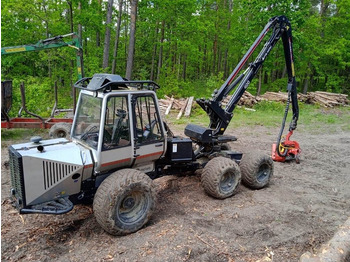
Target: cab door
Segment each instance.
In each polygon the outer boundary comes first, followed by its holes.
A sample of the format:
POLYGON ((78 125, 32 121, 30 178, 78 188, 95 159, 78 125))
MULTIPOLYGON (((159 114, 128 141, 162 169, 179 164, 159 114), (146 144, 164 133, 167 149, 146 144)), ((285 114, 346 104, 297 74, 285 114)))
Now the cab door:
POLYGON ((130 127, 131 113, 130 115, 128 95, 120 96, 109 96, 106 102, 106 110, 103 114, 102 118, 104 118, 103 125, 103 137, 101 143, 101 160, 100 171, 105 171, 122 168, 129 167, 132 165, 134 157, 133 156, 134 154, 132 146, 132 137, 130 127))
POLYGON ((133 121, 134 125, 134 168, 138 168, 144 172, 150 172, 154 170, 154 161, 160 158, 163 154, 165 150, 165 141, 164 128, 160 116, 158 107, 153 93, 146 93, 138 95, 133 95, 132 102, 134 117, 133 121))

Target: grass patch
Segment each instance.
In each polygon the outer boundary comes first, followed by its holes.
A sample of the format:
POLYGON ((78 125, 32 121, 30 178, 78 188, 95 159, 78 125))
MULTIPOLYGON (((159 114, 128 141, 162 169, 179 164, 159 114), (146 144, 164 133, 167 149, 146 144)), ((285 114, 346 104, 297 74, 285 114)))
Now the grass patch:
MULTIPOLYGON (((298 130, 303 130, 308 131, 317 129, 324 130, 328 132, 335 132, 339 130, 346 131, 350 131, 350 107, 325 108, 315 105, 311 105, 300 103, 299 106, 299 111, 298 130)), ((281 126, 286 104, 270 101, 262 101, 253 107, 254 111, 247 110, 243 107, 236 107, 232 120, 230 124, 235 127, 254 126, 279 127, 281 126)), ((179 125, 184 126, 190 123, 200 125, 205 127, 209 125, 209 118, 203 110, 197 105, 193 109, 190 118, 184 117, 176 121, 176 118, 178 111, 173 111, 173 113, 166 118, 171 125, 179 125)), ((286 129, 288 128, 292 117, 292 108, 290 107, 286 123, 286 129)))
POLYGON ((15 128, 11 129, 1 129, 1 140, 4 141, 16 140, 19 141, 19 140, 24 141, 29 141, 31 137, 36 136, 40 136, 44 138, 48 138, 48 130, 46 129, 26 129, 18 128, 15 128))

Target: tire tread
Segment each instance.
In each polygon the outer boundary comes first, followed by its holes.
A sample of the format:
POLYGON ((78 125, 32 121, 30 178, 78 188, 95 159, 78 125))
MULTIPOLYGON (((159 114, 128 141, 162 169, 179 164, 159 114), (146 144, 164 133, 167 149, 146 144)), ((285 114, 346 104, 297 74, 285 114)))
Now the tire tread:
POLYGON ((145 174, 140 171, 133 169, 122 169, 112 174, 103 181, 99 187, 95 195, 93 204, 93 208, 95 216, 97 221, 104 230, 113 235, 124 235, 128 233, 134 232, 141 228, 145 224, 147 223, 154 210, 155 206, 155 202, 156 196, 155 188, 151 179, 145 174), (146 218, 132 226, 132 228, 124 229, 126 228, 118 228, 114 223, 114 221, 111 217, 112 208, 109 200, 116 196, 118 192, 122 192, 125 189, 132 184, 137 185, 141 184, 141 187, 150 192, 151 199, 150 208, 147 214, 146 218))
POLYGON ((201 178, 201 182, 204 189, 208 194, 216 198, 223 199, 233 195, 237 192, 238 186, 240 182, 241 177, 239 167, 235 162, 230 159, 223 157, 216 157, 209 161, 204 168, 201 178), (220 192, 219 185, 221 178, 222 173, 228 169, 233 169, 238 177, 238 183, 235 189, 229 195, 222 192, 220 192))
POLYGON ((242 176, 242 183, 247 186, 253 189, 260 189, 268 185, 271 178, 273 174, 273 163, 272 158, 264 154, 251 153, 249 154, 244 154, 242 159, 240 163, 240 165, 242 176), (265 183, 261 183, 258 181, 256 176, 258 172, 259 168, 262 164, 266 164, 270 166, 271 170, 270 174, 266 182, 265 183))

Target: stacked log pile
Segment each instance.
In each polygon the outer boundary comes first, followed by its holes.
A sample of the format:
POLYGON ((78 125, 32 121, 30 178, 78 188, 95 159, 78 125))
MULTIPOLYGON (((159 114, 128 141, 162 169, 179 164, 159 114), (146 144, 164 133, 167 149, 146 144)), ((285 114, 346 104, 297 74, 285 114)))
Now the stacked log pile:
MULTIPOLYGON (((252 107, 255 104, 263 100, 263 98, 254 96, 250 93, 247 91, 245 91, 245 92, 239 101, 238 104, 240 106, 252 107)), ((231 96, 227 96, 223 101, 222 103, 225 107, 231 98, 231 96)))
POLYGON ((178 99, 176 99, 172 97, 165 96, 165 99, 159 99, 159 105, 162 115, 167 115, 169 114, 171 109, 174 109, 180 112, 177 114, 177 119, 181 119, 182 115, 189 117, 191 113, 194 97, 190 97, 186 99, 182 98, 178 99))
POLYGON ((314 92, 310 92, 305 95, 300 96, 300 101, 311 104, 315 104, 316 103, 326 107, 340 106, 344 106, 349 104, 348 95, 342 94, 333 93, 318 91, 314 92))
MULTIPOLYGON (((317 92, 309 92, 306 94, 298 94, 298 100, 309 104, 319 104, 322 106, 326 107, 341 106, 345 106, 349 104, 348 95, 342 94, 333 93, 320 91, 315 91, 317 92)), ((271 101, 286 102, 287 100, 287 93, 285 92, 266 92, 265 94, 261 96, 264 99, 271 101)))
POLYGON ((287 98, 287 93, 283 92, 267 92, 261 96, 262 98, 266 100, 271 101, 286 102, 288 97, 287 98))
MULTIPOLYGON (((349 105, 348 95, 325 92, 319 91, 314 92, 310 92, 306 94, 298 94, 298 100, 310 104, 319 104, 324 107, 345 106, 349 105)), ((165 99, 159 99, 159 104, 161 111, 163 115, 168 115, 172 109, 177 111, 177 119, 180 119, 183 115, 187 117, 190 116, 191 112, 194 102, 194 97, 176 99, 172 97, 165 96, 165 99)), ((264 100, 271 101, 276 101, 285 103, 287 100, 287 92, 266 92, 264 95, 257 97, 246 91, 241 98, 238 103, 239 106, 244 106, 247 108, 251 107, 257 103, 264 100)), ((228 96, 222 101, 222 106, 225 107, 230 100, 232 96, 228 96)))

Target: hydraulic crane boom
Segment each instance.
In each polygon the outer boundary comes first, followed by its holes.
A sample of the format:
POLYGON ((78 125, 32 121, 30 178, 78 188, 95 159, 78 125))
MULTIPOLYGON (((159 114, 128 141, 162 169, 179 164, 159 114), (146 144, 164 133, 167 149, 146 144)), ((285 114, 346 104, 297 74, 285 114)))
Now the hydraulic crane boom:
POLYGON ((69 33, 71 34, 61 35, 57 36, 43 40, 38 41, 36 44, 23 45, 19 46, 5 47, 1 48, 1 55, 5 55, 24 52, 36 51, 40 51, 46 49, 65 47, 69 47, 73 48, 77 50, 77 56, 76 60, 78 73, 78 79, 80 79, 84 76, 83 67, 83 57, 82 59, 83 54, 81 45, 78 37, 76 33, 69 33), (69 41, 65 41, 62 39, 72 36, 72 39, 69 41))
POLYGON ((219 90, 215 90, 210 100, 206 99, 201 99, 197 100, 198 104, 206 111, 210 118, 209 128, 214 130, 213 132, 213 136, 223 135, 233 116, 232 113, 243 94, 261 67, 266 58, 281 37, 283 43, 286 66, 288 74, 288 80, 287 89, 292 102, 293 116, 289 129, 294 130, 297 126, 297 122, 299 114, 297 99, 296 84, 294 67, 291 24, 285 16, 278 16, 270 19, 263 30, 254 42, 228 78, 219 90), (252 64, 251 62, 246 70, 239 75, 241 70, 259 44, 270 30, 273 32, 252 64), (221 103, 223 100, 235 87, 237 87, 225 109, 221 107, 221 103))

